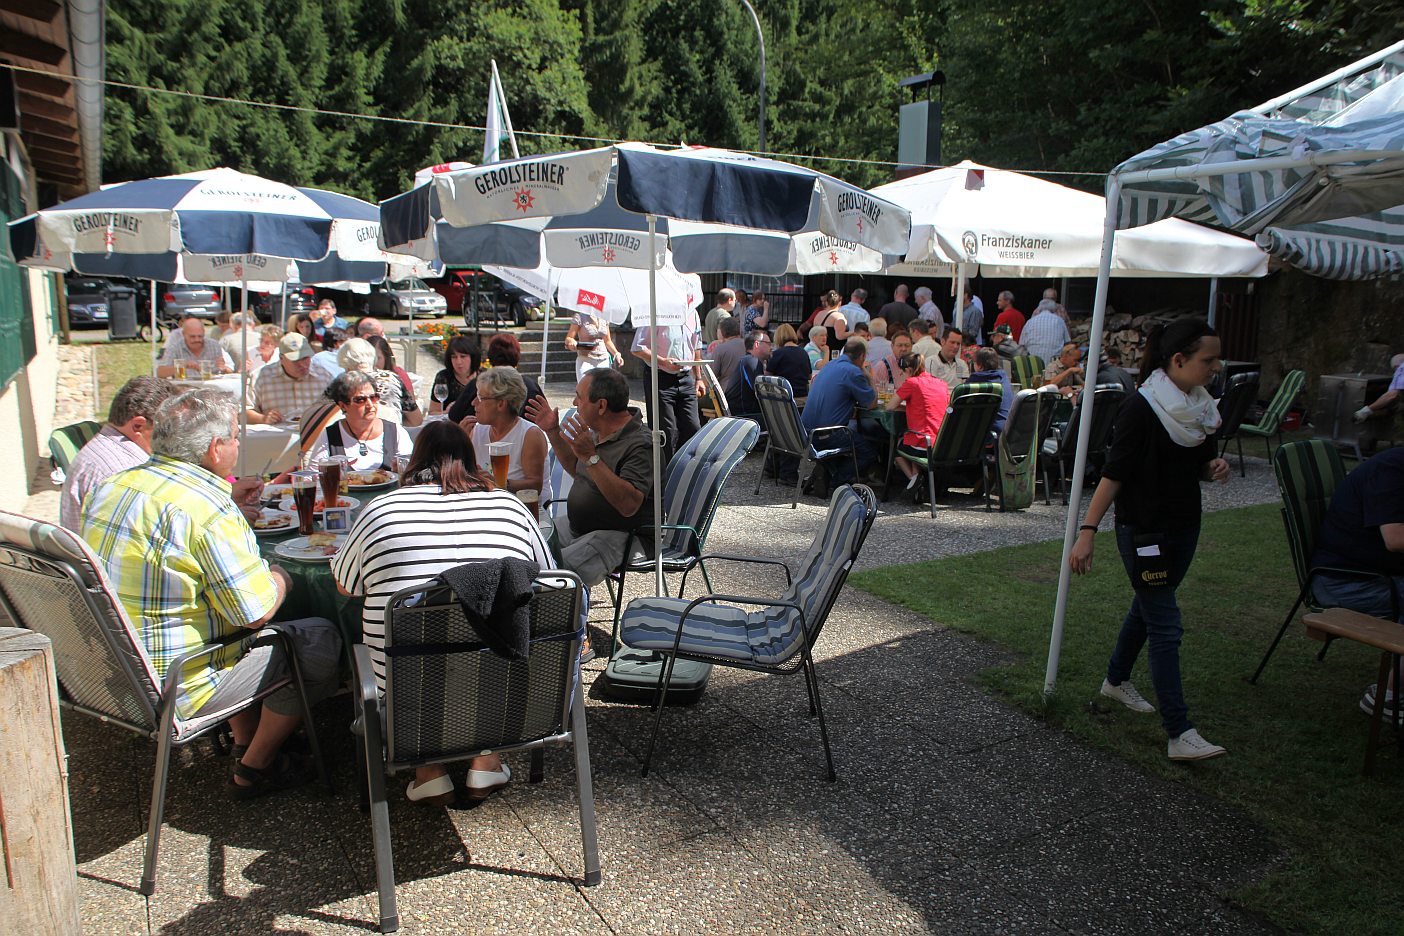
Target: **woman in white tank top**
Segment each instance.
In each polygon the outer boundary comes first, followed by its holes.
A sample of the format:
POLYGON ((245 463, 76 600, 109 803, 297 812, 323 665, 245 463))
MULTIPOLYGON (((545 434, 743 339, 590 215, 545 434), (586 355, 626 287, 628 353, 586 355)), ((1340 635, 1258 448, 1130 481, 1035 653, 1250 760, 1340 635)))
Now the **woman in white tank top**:
POLYGON ((477 378, 477 394, 474 404, 475 416, 463 420, 464 429, 469 430, 479 470, 492 475, 489 445, 493 443, 506 443, 511 451, 506 486, 509 491, 538 490, 542 504, 551 499, 550 482, 545 469, 548 443, 544 433, 536 426, 520 418, 526 399, 526 386, 518 371, 511 367, 496 367, 480 372, 477 378))

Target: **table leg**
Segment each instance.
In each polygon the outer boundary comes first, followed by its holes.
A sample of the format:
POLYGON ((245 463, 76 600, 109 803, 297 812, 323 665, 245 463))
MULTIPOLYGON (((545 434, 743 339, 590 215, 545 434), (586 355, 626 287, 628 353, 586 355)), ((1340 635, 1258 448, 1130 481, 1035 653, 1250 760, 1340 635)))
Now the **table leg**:
POLYGON ((894 468, 898 434, 894 432, 889 435, 889 442, 885 468, 884 473, 884 480, 881 498, 884 502, 888 500, 892 473, 894 468))

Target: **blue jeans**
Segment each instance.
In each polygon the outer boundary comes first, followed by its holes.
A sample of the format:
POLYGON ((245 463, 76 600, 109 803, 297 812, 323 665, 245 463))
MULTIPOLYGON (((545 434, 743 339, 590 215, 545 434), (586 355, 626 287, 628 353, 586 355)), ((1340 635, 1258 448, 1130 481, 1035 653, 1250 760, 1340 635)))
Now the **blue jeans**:
POLYGON ((1162 546, 1170 561, 1169 576, 1166 585, 1158 587, 1136 587, 1134 538, 1139 531, 1128 525, 1116 524, 1116 533, 1118 548, 1134 591, 1132 603, 1125 617, 1108 665, 1106 680, 1115 685, 1127 680, 1144 645, 1149 642, 1148 660, 1151 678, 1165 730, 1172 739, 1193 727, 1187 716, 1187 707, 1183 697, 1179 661, 1179 650, 1183 629, 1175 592, 1192 562, 1199 533, 1199 526, 1163 533, 1162 546))
POLYGON ((1358 580, 1323 574, 1312 580, 1312 595, 1322 607, 1341 607, 1387 620, 1391 618, 1392 606, 1391 586, 1395 595, 1401 596, 1399 602, 1401 619, 1399 623, 1404 623, 1404 577, 1394 576, 1387 577, 1392 585, 1386 585, 1384 579, 1358 580))

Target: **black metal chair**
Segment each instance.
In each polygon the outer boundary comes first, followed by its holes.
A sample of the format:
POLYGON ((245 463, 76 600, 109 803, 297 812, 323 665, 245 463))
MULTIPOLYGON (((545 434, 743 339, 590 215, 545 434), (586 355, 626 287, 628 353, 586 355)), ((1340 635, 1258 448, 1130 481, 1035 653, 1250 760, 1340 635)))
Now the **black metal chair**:
MULTIPOLYGON (((807 431, 801 422, 791 385, 786 379, 772 376, 762 376, 757 379, 755 389, 761 412, 761 420, 768 434, 762 462, 762 478, 758 478, 754 493, 759 494, 765 467, 770 465, 771 452, 791 455, 814 464, 847 455, 852 458, 854 477, 858 477, 859 471, 852 433, 848 426, 820 427, 807 431)), ((796 508, 803 477, 799 472, 791 507, 796 508)), ((779 482, 778 469, 775 476, 779 482)))
MULTIPOLYGON (((1247 414, 1256 401, 1259 388, 1259 372, 1244 372, 1233 375, 1218 402, 1221 423, 1212 438, 1219 446, 1219 457, 1225 457, 1230 442, 1238 438, 1239 431, 1247 414)), ((1239 456, 1241 477, 1246 477, 1246 467, 1239 443, 1239 456)))
MULTIPOLYGON (((1068 471, 1075 457, 1075 450, 1087 389, 1083 393, 1073 408, 1070 419, 1060 431, 1055 427, 1051 440, 1051 451, 1045 447, 1042 469, 1045 489, 1045 504, 1051 502, 1051 462, 1057 463, 1063 506, 1069 503, 1068 471)), ((1093 415, 1087 451, 1087 464, 1093 464, 1093 460, 1103 457, 1109 445, 1116 416, 1125 397, 1125 392, 1120 384, 1102 384, 1093 389, 1093 415)), ((1082 479, 1075 479, 1077 483, 1082 484, 1082 479)))

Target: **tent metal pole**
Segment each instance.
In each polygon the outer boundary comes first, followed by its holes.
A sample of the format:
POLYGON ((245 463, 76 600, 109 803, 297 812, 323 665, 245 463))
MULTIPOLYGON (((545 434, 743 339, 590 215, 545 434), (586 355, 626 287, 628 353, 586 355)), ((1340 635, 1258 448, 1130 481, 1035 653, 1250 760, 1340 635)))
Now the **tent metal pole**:
POLYGON ((1209 283, 1208 305, 1207 318, 1207 324, 1212 328, 1216 327, 1219 285, 1219 277, 1211 277, 1209 283))
POLYGON ((1052 629, 1045 677, 1044 694, 1051 695, 1055 689, 1067 608, 1071 577, 1069 558, 1080 523, 1083 480, 1085 476, 1098 366, 1101 352, 1111 265, 1116 231, 1117 211, 1121 181, 1115 171, 1109 175, 1106 187, 1106 216, 1086 364, 1082 404, 1065 527, 1052 629))
POLYGON ((1382 63, 1387 59, 1404 50, 1404 41, 1401 41, 1352 63, 1251 109, 1251 112, 1266 116, 1271 112, 1301 97, 1332 86, 1344 78, 1351 76, 1382 63))
MULTIPOLYGON (((656 241, 656 215, 648 214, 649 262, 650 347, 652 351, 650 358, 651 394, 653 419, 656 424, 662 424, 657 353, 658 345, 658 318, 656 280, 657 271, 654 260, 657 256, 656 241)), ((658 425, 653 425, 652 432, 654 542, 655 596, 666 596, 666 592, 661 553, 663 514, 662 516, 662 459, 661 430, 658 425)))
POLYGON ((1284 169, 1293 169, 1386 159, 1399 159, 1399 150, 1341 150, 1316 153, 1303 157, 1277 156, 1210 164, 1203 163, 1158 169, 1130 170, 1120 174, 1121 186, 1158 181, 1195 180, 1204 178, 1238 174, 1251 174, 1284 169))

